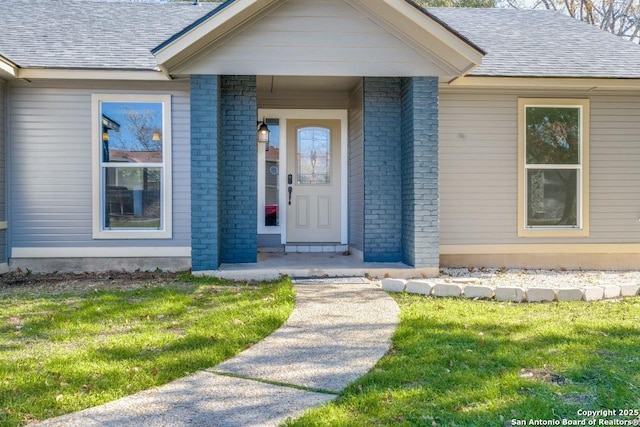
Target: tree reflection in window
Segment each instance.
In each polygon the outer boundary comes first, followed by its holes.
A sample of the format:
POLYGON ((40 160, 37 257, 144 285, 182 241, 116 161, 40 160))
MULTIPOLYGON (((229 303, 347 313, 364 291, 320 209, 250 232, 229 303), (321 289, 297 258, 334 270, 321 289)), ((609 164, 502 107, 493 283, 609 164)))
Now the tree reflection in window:
POLYGON ((102 128, 101 139, 102 146, 101 155, 101 165, 103 172, 103 229, 151 229, 158 230, 162 228, 162 180, 164 163, 163 152, 163 104, 159 102, 108 102, 104 101, 100 103, 102 128))
POLYGON ((548 106, 528 106, 526 110, 526 143, 527 226, 548 226, 579 227, 578 217, 579 177, 581 171, 581 111, 580 107, 548 106))

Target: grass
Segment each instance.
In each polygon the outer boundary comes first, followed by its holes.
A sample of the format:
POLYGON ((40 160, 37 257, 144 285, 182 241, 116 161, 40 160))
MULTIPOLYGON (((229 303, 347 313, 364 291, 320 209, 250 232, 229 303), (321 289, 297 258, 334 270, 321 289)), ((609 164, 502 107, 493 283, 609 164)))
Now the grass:
POLYGON ((224 283, 213 279, 199 279, 185 276, 178 280, 121 289, 100 288, 50 292, 26 288, 22 290, 2 289, 0 295, 0 426, 16 426, 93 406, 164 383, 214 365, 238 353, 269 334, 283 323, 292 310, 294 301, 293 289, 289 280, 258 285, 224 283))
POLYGON ((480 426, 533 425, 516 423, 520 420, 580 420, 577 410, 640 410, 640 298, 588 303, 519 304, 430 298, 396 293, 396 299, 401 308, 401 323, 393 338, 393 347, 369 374, 347 388, 335 402, 308 412, 298 420, 287 422, 287 426, 480 426))

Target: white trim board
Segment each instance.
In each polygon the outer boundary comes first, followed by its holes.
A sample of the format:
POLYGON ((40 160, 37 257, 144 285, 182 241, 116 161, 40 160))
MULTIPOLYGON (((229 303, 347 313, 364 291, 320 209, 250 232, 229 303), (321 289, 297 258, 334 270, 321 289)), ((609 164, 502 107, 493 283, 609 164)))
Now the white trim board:
POLYGON ((593 91, 604 90, 620 90, 624 91, 635 90, 640 90, 640 79, 600 78, 573 78, 539 77, 500 77, 464 76, 456 79, 448 83, 441 83, 440 89, 464 89, 466 90, 474 88, 526 89, 583 90, 593 91))
POLYGON ((78 80, 130 80, 137 81, 170 81, 171 77, 161 71, 141 70, 82 70, 60 69, 27 69, 18 69, 16 77, 29 80, 35 79, 78 80))
MULTIPOLYGON (((286 121, 294 119, 336 119, 341 120, 341 156, 343 160, 341 166, 341 244, 348 244, 348 155, 347 151, 348 145, 348 111, 340 109, 336 110, 292 109, 258 109, 258 118, 280 119, 280 165, 286 165, 286 121)), ((281 225, 286 223, 286 209, 281 209, 280 218, 280 231, 270 230, 260 224, 260 215, 258 215, 258 232, 262 234, 281 233, 281 244, 287 244, 286 227, 281 225)), ((280 167, 279 174, 280 191, 279 206, 286 206, 287 202, 286 195, 286 168, 280 167)), ((258 206, 265 201, 263 196, 262 200, 257 200, 258 206)), ((257 178, 260 186, 260 176, 264 177, 264 173, 257 178)))
POLYGON ((18 69, 14 64, 0 56, 0 76, 6 76, 15 78, 18 74, 18 69))
POLYGON ((459 245, 440 245, 440 255, 480 255, 485 254, 489 255, 504 254, 600 254, 604 253, 611 254, 623 254, 640 253, 640 244, 636 243, 576 243, 572 244, 481 244, 459 245))
MULTIPOLYGON (((91 96, 92 132, 92 238, 97 239, 170 239, 173 235, 173 221, 172 216, 173 208, 172 195, 173 189, 172 158, 173 154, 172 143, 172 95, 168 94, 128 93, 94 93, 91 96), (161 165, 154 163, 150 164, 138 163, 133 167, 153 167, 162 169, 161 194, 161 223, 163 228, 158 230, 132 229, 119 229, 107 230, 102 228, 104 211, 102 207, 106 203, 104 187, 105 181, 104 169, 101 152, 102 148, 101 102, 162 103, 162 133, 163 143, 162 147, 163 159, 161 165)), ((110 167, 119 167, 117 163, 109 163, 110 167)))
POLYGON ((191 257, 191 247, 110 247, 106 248, 86 247, 15 247, 11 249, 11 259, 24 258, 138 258, 143 257, 148 258, 181 257, 191 257))

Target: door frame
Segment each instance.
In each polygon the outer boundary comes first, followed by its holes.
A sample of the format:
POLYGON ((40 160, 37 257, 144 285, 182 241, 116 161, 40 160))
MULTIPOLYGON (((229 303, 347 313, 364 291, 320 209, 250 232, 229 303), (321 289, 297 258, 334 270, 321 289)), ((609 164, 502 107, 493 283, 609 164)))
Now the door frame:
MULTIPOLYGON (((340 149, 341 157, 340 173, 341 177, 340 213, 341 219, 340 244, 348 244, 348 116, 348 110, 339 109, 258 109, 258 118, 279 119, 280 123, 280 155, 279 162, 280 166, 278 178, 279 184, 279 206, 284 207, 288 204, 287 197, 286 167, 281 166, 287 164, 287 120, 304 119, 336 119, 341 121, 340 149)), ((286 209, 281 208, 279 213, 280 225, 276 227, 264 227, 264 209, 258 208, 258 234, 264 234, 281 233, 281 244, 287 244, 286 222, 287 218, 286 209)), ((265 201, 264 187, 265 165, 265 152, 258 147, 258 195, 257 199, 258 207, 263 206, 265 201)))

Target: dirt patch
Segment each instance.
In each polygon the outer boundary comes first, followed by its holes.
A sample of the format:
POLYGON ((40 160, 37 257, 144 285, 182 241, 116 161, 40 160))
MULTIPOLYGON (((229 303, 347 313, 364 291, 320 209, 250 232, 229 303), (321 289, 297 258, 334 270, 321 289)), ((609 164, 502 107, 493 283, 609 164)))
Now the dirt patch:
POLYGON ((569 379, 545 369, 522 369, 520 373, 520 378, 526 378, 535 380, 546 383, 555 385, 560 386, 566 385, 569 381, 569 379))
POLYGON ((21 272, 12 272, 0 276, 0 293, 12 293, 19 294, 24 293, 53 294, 67 292, 93 291, 103 289, 131 289, 182 284, 188 283, 183 279, 185 273, 163 272, 121 272, 87 273, 36 274, 21 272))
POLYGON ((566 394, 560 395, 560 398, 564 403, 572 405, 576 405, 584 408, 591 407, 596 404, 597 400, 597 396, 591 393, 570 393, 566 394))

